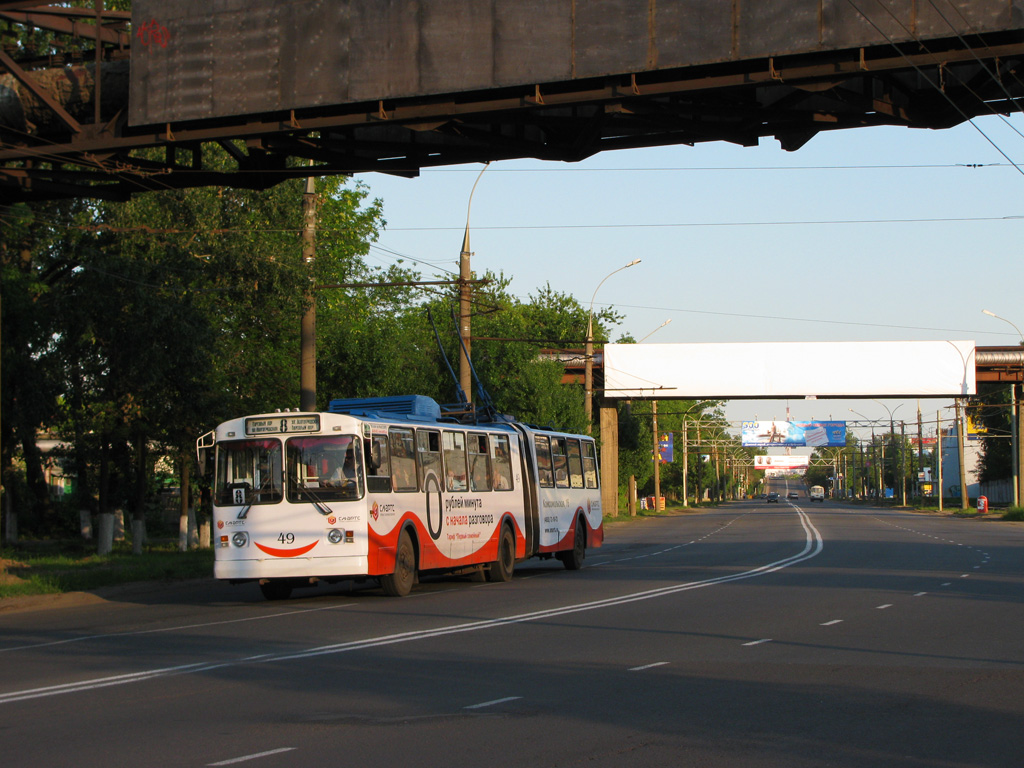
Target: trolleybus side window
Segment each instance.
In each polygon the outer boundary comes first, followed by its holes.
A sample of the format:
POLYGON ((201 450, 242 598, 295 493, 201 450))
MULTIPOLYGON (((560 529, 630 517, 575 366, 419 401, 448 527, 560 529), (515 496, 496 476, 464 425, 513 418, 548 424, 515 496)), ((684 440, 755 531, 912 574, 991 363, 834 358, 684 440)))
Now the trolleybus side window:
POLYGON ((364 446, 367 452, 367 489, 371 492, 388 492, 392 491, 391 474, 388 440, 387 435, 375 434, 369 439, 364 441, 364 446))
POLYGON ((363 497, 363 477, 362 456, 359 439, 352 435, 338 435, 327 437, 305 437, 288 439, 287 446, 288 485, 289 501, 315 503, 358 499, 363 497))
POLYGON ((440 447, 440 433, 429 430, 420 429, 416 431, 418 465, 420 476, 420 487, 428 493, 440 489, 442 470, 440 447), (428 479, 433 476, 433 484, 428 484, 428 479))
POLYGON ((218 444, 217 455, 217 466, 214 491, 216 504, 223 506, 250 504, 279 503, 283 497, 281 465, 281 442, 276 439, 257 439, 253 440, 225 441, 218 444))
POLYGON ((576 439, 567 439, 568 455, 568 462, 571 488, 577 489, 584 487, 584 482, 580 446, 580 441, 576 439))
POLYGON ((394 487, 395 492, 408 492, 417 490, 417 479, 414 434, 412 428, 400 428, 394 427, 389 431, 394 487))
POLYGON ((512 490, 513 486, 512 478, 511 459, 509 449, 509 438, 504 435, 491 435, 490 440, 492 479, 493 490, 502 491, 512 490))
POLYGON ((597 462, 594 442, 588 441, 582 442, 583 454, 583 468, 586 487, 590 489, 595 489, 599 487, 598 482, 597 462))
POLYGON ((554 487, 554 482, 552 472, 551 455, 548 436, 536 435, 534 437, 540 487, 554 487))
POLYGON ((491 491, 491 474, 489 466, 488 443, 488 435, 472 433, 468 436, 470 489, 474 491, 491 491))
POLYGON ((555 483, 556 487, 561 488, 569 488, 569 481, 566 451, 566 442, 565 438, 559 437, 551 437, 551 446, 555 483))
POLYGON ((459 432, 446 431, 441 434, 446 474, 446 488, 450 491, 467 491, 467 462, 466 458, 465 433, 459 432))

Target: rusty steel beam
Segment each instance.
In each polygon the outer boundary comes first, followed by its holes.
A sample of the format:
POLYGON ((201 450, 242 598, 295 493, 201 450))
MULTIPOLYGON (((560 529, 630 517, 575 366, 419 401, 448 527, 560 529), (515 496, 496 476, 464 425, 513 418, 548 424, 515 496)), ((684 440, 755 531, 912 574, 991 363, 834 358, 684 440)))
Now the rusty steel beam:
MULTIPOLYGON (((679 69, 483 91, 314 108, 132 128, 124 120, 127 95, 118 115, 102 113, 104 131, 52 106, 69 133, 34 137, 0 130, 0 201, 70 196, 122 198, 141 190, 220 184, 262 189, 288 177, 377 171, 411 176, 431 166, 522 157, 575 161, 604 150, 724 140, 747 146, 774 135, 786 150, 796 150, 820 131, 879 125, 945 128, 984 113, 1019 111, 1024 86, 1016 77, 1006 77, 1007 96, 978 62, 1002 72, 1024 67, 1024 38, 1015 32, 987 35, 985 41, 947 38, 923 45, 889 45, 732 62, 679 69), (156 147, 180 148, 194 153, 207 142, 230 146, 240 175, 187 166, 138 158, 138 151, 156 147), (314 160, 314 165, 288 168, 289 158, 314 160)), ((0 2, 0 10, 28 4, 0 2)), ((4 63, 12 73, 19 66, 8 58, 4 63)))

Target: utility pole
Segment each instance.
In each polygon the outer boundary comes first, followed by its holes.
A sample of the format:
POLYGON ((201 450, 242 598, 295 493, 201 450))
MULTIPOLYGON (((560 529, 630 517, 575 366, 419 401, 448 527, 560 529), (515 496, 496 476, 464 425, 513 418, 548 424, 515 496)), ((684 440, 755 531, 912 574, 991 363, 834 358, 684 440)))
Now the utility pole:
MULTIPOLYGON (((917 416, 918 434, 918 472, 922 473, 924 468, 923 461, 923 430, 922 415, 920 405, 920 401, 918 400, 917 416)), ((921 483, 919 479, 916 487, 918 492, 914 495, 918 498, 923 498, 921 491, 921 483)))
POLYGON ((654 492, 655 498, 654 505, 655 511, 660 511, 660 466, 661 460, 657 416, 657 400, 652 400, 652 418, 654 446, 654 492))
POLYGON ((958 450, 959 478, 960 483, 961 507, 962 510, 967 510, 969 505, 968 498, 966 480, 965 455, 963 413, 961 398, 956 398, 956 423, 958 450))
POLYGON ((302 234, 302 258, 307 270, 307 289, 304 299, 305 307, 301 322, 300 361, 300 410, 307 412, 316 411, 316 302, 314 290, 314 276, 316 221, 317 204, 314 179, 311 175, 307 180, 302 202, 304 223, 302 234))
POLYGON ((905 422, 901 421, 900 465, 901 501, 901 506, 906 506, 907 501, 906 486, 906 437, 905 422))
POLYGON ((466 398, 467 406, 472 402, 471 342, 471 287, 472 275, 470 262, 472 254, 470 250, 470 217, 473 193, 489 163, 485 163, 475 181, 470 193, 467 209, 466 225, 462 247, 460 254, 459 301, 460 312, 459 329, 461 340, 459 352, 459 378, 460 386, 466 398))
POLYGON ((682 470, 683 498, 683 507, 687 509, 688 505, 688 427, 685 417, 682 422, 683 434, 683 466, 682 470))
POLYGON ((941 412, 937 410, 936 414, 937 448, 937 472, 938 494, 938 508, 939 512, 943 512, 943 499, 944 495, 943 480, 943 441, 941 423, 941 412))

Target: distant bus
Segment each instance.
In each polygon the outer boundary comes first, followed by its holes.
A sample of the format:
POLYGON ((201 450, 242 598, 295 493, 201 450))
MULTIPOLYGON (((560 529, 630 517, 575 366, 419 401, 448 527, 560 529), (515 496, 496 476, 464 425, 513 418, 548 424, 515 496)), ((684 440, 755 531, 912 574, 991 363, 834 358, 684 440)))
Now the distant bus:
POLYGON ((811 502, 815 501, 824 502, 825 494, 824 488, 818 484, 810 488, 809 493, 809 498, 811 502))
POLYGON ((201 467, 209 456, 213 461, 214 576, 234 583, 257 581, 266 599, 285 599, 296 586, 375 577, 389 596, 408 595, 421 572, 482 571, 490 581, 510 581, 517 560, 557 557, 569 570, 581 568, 587 548, 602 546, 603 526, 596 444, 591 437, 538 428, 511 421, 464 424, 444 416, 435 400, 420 396, 331 401, 328 412, 279 412, 248 416, 225 422, 197 441, 201 467))

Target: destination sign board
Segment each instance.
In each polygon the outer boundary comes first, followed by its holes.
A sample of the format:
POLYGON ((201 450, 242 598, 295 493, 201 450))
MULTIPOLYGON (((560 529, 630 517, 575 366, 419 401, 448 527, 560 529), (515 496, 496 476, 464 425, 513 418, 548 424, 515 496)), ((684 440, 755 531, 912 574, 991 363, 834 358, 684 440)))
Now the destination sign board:
POLYGON ((246 418, 245 423, 245 435, 252 436, 274 434, 301 433, 319 432, 320 428, 320 415, 286 415, 282 414, 269 417, 262 417, 246 418))

